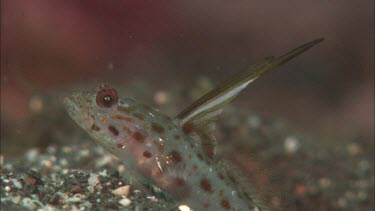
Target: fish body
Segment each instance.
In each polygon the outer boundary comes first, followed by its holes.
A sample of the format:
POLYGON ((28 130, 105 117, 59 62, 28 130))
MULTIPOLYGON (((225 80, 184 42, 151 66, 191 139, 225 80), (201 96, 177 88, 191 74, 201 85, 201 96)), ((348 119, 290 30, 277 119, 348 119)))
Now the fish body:
POLYGON ((246 202, 240 198, 235 187, 229 185, 225 173, 219 171, 214 166, 210 165, 201 148, 183 131, 181 126, 171 118, 147 106, 140 104, 129 98, 121 98, 110 107, 99 107, 96 101, 96 96, 107 93, 114 93, 113 88, 106 86, 100 86, 90 92, 78 93, 67 99, 68 111, 75 121, 85 130, 100 144, 123 161, 129 171, 134 171, 154 184, 167 193, 178 203, 190 206, 197 210, 211 209, 216 210, 226 209, 235 210, 248 210, 249 208, 246 202))
POLYGON ((76 92, 64 100, 68 113, 77 124, 90 134, 96 142, 118 157, 125 165, 128 171, 135 173, 141 180, 145 180, 158 187, 175 201, 179 205, 185 205, 195 210, 267 210, 267 206, 252 188, 248 180, 237 171, 228 160, 217 162, 214 158, 215 142, 211 131, 207 131, 215 118, 221 111, 223 106, 230 101, 242 90, 262 74, 287 61, 310 48, 322 40, 315 40, 300 47, 276 59, 268 59, 233 77, 216 88, 188 107, 174 118, 169 117, 158 111, 145 105, 140 104, 130 98, 120 97, 115 89, 107 85, 101 85, 90 91, 76 92))

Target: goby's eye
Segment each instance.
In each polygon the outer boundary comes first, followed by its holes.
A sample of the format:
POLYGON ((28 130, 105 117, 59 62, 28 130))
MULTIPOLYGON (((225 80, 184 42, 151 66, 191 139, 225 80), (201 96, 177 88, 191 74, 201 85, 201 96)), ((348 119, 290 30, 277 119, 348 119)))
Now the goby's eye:
POLYGON ((118 95, 116 91, 117 90, 111 89, 103 89, 97 93, 96 98, 96 102, 100 107, 104 107, 109 108, 115 104, 117 104, 118 100, 118 95))

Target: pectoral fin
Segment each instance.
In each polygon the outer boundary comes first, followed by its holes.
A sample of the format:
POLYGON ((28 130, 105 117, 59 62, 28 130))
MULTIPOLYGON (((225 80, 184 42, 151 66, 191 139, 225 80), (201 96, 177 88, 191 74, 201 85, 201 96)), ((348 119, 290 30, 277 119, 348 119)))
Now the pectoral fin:
POLYGON ((262 198, 258 193, 258 192, 250 182, 246 175, 235 166, 234 164, 227 160, 221 160, 221 161, 217 163, 217 168, 220 170, 224 171, 226 174, 230 179, 238 188, 239 192, 240 191, 239 195, 240 194, 247 198, 247 200, 249 207, 255 207, 260 211, 264 211, 269 210, 266 204, 262 198))

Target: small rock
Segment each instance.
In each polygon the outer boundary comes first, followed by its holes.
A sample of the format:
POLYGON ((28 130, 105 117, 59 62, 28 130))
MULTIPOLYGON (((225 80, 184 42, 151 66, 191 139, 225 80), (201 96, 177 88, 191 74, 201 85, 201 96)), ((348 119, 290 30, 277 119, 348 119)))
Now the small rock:
POLYGON ((260 118, 258 116, 252 115, 247 119, 247 121, 248 125, 253 129, 257 129, 261 124, 260 118))
POLYGON ((128 198, 124 198, 119 201, 119 202, 122 206, 126 207, 130 205, 131 203, 131 202, 128 198))
POLYGON ((342 198, 339 198, 337 201, 337 203, 338 207, 342 208, 346 208, 348 204, 346 199, 342 198))
POLYGON ((129 185, 125 185, 127 186, 123 186, 116 189, 110 192, 113 194, 119 196, 128 196, 129 192, 129 187, 130 189, 129 185))
POLYGON ((9 186, 5 186, 5 188, 4 188, 6 192, 10 192, 11 188, 9 186))
POLYGON ((35 178, 28 176, 26 176, 25 179, 25 181, 31 185, 35 185, 37 181, 36 180, 35 178))
POLYGON ((82 189, 81 189, 80 185, 75 185, 71 188, 70 192, 74 194, 78 193, 82 193, 82 189))
POLYGON ((16 179, 12 179, 13 184, 17 189, 21 189, 22 188, 22 184, 16 179))
POLYGON ((288 136, 285 140, 284 144, 284 148, 287 153, 290 154, 294 153, 298 150, 299 146, 299 142, 298 142, 297 138, 296 138, 292 136, 288 136))
POLYGON ((34 186, 35 185, 42 185, 44 184, 42 180, 41 181, 41 177, 40 174, 32 170, 29 170, 25 176, 25 181, 29 184, 34 186))
POLYGON ((29 102, 29 108, 31 112, 33 112, 38 113, 42 111, 43 107, 43 101, 41 97, 37 95, 34 96, 33 95, 29 102))
POLYGON ((328 178, 322 178, 319 180, 319 184, 322 188, 326 188, 330 186, 331 184, 331 180, 328 178))
POLYGON ((108 176, 107 171, 106 169, 101 172, 99 172, 99 175, 105 177, 107 177, 108 176))
POLYGON ((181 211, 191 211, 190 207, 186 205, 181 205, 177 208, 181 211))
POLYGON ((25 153, 26 160, 27 159, 30 161, 35 161, 39 155, 39 150, 35 148, 33 148, 29 150, 25 153))
POLYGON ((165 104, 168 102, 169 98, 168 94, 164 91, 159 91, 155 93, 154 97, 154 101, 158 104, 160 105, 165 104))
POLYGON ((91 187, 98 185, 96 184, 100 184, 99 183, 98 175, 96 174, 92 174, 91 172, 89 179, 88 177, 88 182, 89 186, 93 186, 91 187))
POLYGON ((347 145, 347 149, 350 155, 354 156, 359 154, 362 151, 361 148, 358 143, 351 143, 347 145))
POLYGON ((295 185, 294 192, 296 196, 302 196, 306 193, 306 189, 307 190, 305 185, 300 183, 299 183, 295 185))
POLYGON ((361 201, 365 201, 368 197, 366 196, 368 196, 366 192, 360 191, 357 193, 357 198, 361 201))
POLYGON ((71 203, 80 202, 84 197, 85 199, 84 195, 79 194, 75 194, 73 197, 69 198, 66 200, 64 201, 67 203, 71 203))

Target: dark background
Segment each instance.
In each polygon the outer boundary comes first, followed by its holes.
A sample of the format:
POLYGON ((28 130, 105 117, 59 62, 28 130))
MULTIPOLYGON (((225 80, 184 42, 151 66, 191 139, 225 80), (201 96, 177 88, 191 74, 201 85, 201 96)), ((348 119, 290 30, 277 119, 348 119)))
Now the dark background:
POLYGON ((198 1, 93 1, 1 0, 1 116, 8 121, 21 121, 29 117, 28 104, 32 93, 23 82, 45 91, 89 81, 111 81, 122 84, 141 78, 161 89, 168 90, 171 80, 192 89, 192 82, 199 76, 204 75, 218 83, 234 73, 268 56, 281 54, 315 38, 324 37, 325 41, 274 72, 265 76, 252 85, 251 89, 245 91, 236 103, 257 111, 266 116, 283 117, 292 125, 301 130, 320 135, 329 134, 357 134, 373 141, 374 129, 374 2, 370 0, 356 1, 346 0, 324 1, 303 1, 299 0, 281 1, 198 1))

